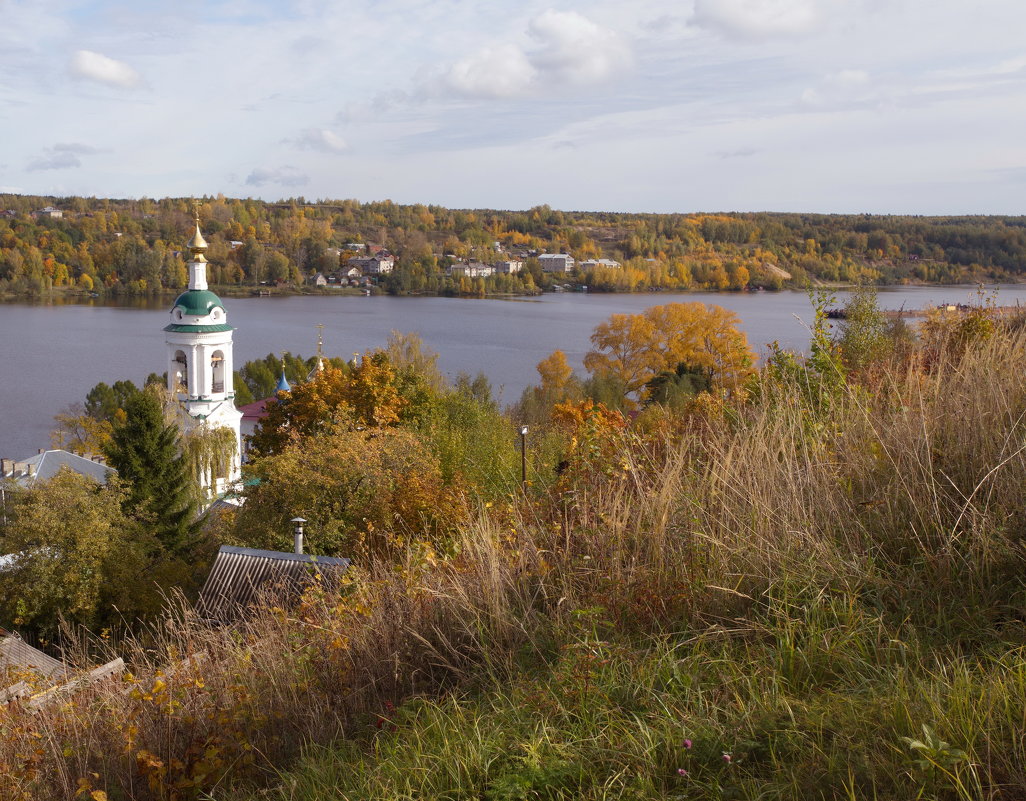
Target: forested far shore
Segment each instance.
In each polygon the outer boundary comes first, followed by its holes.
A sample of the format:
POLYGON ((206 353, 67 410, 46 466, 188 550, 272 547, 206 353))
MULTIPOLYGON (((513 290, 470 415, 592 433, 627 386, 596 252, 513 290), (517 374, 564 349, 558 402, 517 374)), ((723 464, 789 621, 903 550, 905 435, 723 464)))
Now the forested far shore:
MULTIPOLYGON (((569 285, 586 286, 592 291, 778 289, 816 281, 885 284, 1018 281, 1026 270, 1026 217, 986 216, 942 217, 765 213, 640 214, 560 211, 542 205, 525 211, 448 209, 432 205, 293 198, 275 202, 218 196, 200 199, 196 208, 208 248, 211 284, 220 287, 336 288, 373 285, 393 294, 422 293, 477 296, 500 293, 532 293, 569 285), (382 252, 395 261, 390 272, 362 273, 354 261, 382 252), (568 254, 574 261, 564 272, 543 269, 543 254, 568 254), (499 263, 520 265, 490 273, 487 267, 499 263)), ((195 225, 192 199, 108 199, 0 194, 0 295, 39 297, 53 290, 143 295, 183 288, 187 284, 186 246, 195 225)))

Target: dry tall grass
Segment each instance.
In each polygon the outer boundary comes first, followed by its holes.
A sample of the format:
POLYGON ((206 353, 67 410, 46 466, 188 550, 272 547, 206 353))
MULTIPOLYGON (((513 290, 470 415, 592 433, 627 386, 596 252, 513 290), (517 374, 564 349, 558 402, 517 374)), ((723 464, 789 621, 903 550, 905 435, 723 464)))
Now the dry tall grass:
MULTIPOLYGON (((808 391, 808 377, 788 382, 764 376, 748 404, 695 416, 666 441, 634 431, 616 435, 614 457, 559 495, 514 501, 507 510, 482 509, 444 560, 426 548, 410 550, 404 564, 373 563, 353 573, 342 592, 318 588, 296 610, 276 607, 232 629, 205 628, 182 607, 152 633, 121 648, 131 671, 126 679, 90 688, 33 716, 14 707, 0 714, 0 797, 58 800, 99 791, 124 799, 194 798, 202 790, 269 775, 295 757, 302 747, 381 722, 402 699, 502 677, 524 659, 545 662, 583 619, 628 638, 714 636, 741 641, 786 640, 822 609, 861 607, 875 610, 888 627, 880 642, 909 626, 966 655, 987 642, 1023 638, 1023 490, 1026 480, 1026 334, 1005 331, 973 345, 913 351, 823 395, 808 391)), ((848 653, 835 626, 817 645, 796 634, 793 647, 809 681, 837 670, 878 635, 856 636, 848 653)), ((1015 774, 1014 754, 993 754, 979 770, 981 787, 1015 774)))

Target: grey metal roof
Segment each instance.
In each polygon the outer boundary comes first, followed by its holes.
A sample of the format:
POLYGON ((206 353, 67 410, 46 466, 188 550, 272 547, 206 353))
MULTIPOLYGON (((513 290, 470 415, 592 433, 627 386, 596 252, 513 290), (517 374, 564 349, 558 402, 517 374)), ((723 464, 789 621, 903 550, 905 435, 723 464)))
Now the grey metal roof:
POLYGON ((27 486, 37 481, 51 479, 64 467, 93 479, 102 484, 106 482, 108 475, 117 471, 105 464, 93 461, 68 451, 55 449, 46 451, 26 459, 16 461, 14 465, 16 471, 13 477, 16 481, 27 486), (30 465, 35 469, 30 476, 28 469, 30 465))
POLYGON ((197 602, 196 609, 200 616, 207 619, 226 621, 236 619, 257 601, 262 590, 274 588, 297 596, 316 573, 340 575, 351 564, 349 559, 253 549, 230 546, 221 546, 197 602))
POLYGON ((10 634, 0 638, 0 673, 8 671, 17 672, 32 670, 47 678, 66 673, 68 668, 60 661, 29 645, 15 635, 10 634))

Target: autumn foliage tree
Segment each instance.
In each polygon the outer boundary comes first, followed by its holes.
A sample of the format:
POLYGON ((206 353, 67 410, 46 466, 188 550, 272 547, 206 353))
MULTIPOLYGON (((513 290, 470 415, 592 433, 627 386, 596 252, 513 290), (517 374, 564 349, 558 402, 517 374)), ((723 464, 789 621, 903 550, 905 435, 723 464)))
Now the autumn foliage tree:
POLYGON ((644 395, 646 384, 662 372, 675 371, 680 363, 707 370, 715 388, 734 388, 752 371, 754 356, 744 333, 737 328, 739 319, 735 313, 718 306, 694 302, 669 304, 652 307, 639 315, 616 314, 596 328, 591 337, 593 348, 585 357, 584 365, 593 375, 611 378, 621 383, 625 395, 638 397, 644 395))
POLYGON ((251 445, 257 455, 267 455, 282 452, 289 442, 301 437, 357 427, 380 427, 396 425, 412 410, 410 376, 401 374, 393 368, 386 354, 380 351, 366 354, 359 364, 342 368, 328 366, 309 381, 297 384, 291 391, 278 393, 278 398, 267 406, 268 413, 253 435, 251 445))
POLYGON ((93 626, 107 625, 161 608, 161 588, 184 581, 187 571, 184 564, 170 560, 156 565, 150 555, 159 547, 146 527, 124 511, 126 486, 112 476, 106 485, 64 469, 50 480, 9 493, 2 546, 13 555, 0 576, 0 614, 6 623, 44 634, 55 634, 61 619, 93 626))
POLYGON ((457 521, 462 519, 465 505, 457 491, 444 485, 438 460, 414 433, 400 428, 337 430, 291 442, 279 452, 257 460, 250 469, 262 480, 246 489, 246 502, 237 514, 234 538, 244 546, 290 550, 291 518, 299 515, 307 519, 307 532, 311 549, 320 554, 353 557, 394 553, 419 540, 437 547, 443 543, 457 521))

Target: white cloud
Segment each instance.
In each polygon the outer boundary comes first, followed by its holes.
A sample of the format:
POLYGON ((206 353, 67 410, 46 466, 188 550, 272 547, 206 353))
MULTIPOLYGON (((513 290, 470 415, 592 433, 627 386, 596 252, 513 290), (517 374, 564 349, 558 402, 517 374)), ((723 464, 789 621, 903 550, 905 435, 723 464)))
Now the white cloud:
POLYGON ((693 23, 731 38, 753 40, 760 40, 768 38, 802 36, 816 29, 823 17, 817 0, 695 0, 693 23))
POLYGON ((81 160, 73 152, 52 152, 29 163, 26 168, 29 171, 35 171, 76 168, 82 166, 81 160))
POLYGON ((464 96, 491 98, 507 98, 520 96, 555 85, 587 85, 601 82, 632 62, 630 49, 620 35, 575 12, 562 12, 548 9, 530 21, 526 32, 533 45, 526 48, 509 42, 487 46, 452 65, 445 73, 443 83, 446 88, 464 96))
POLYGON ((348 146, 344 139, 328 129, 316 128, 311 128, 302 130, 296 138, 284 141, 293 145, 299 149, 316 151, 324 153, 341 153, 347 150, 348 146))
POLYGON ((138 72, 127 64, 108 57, 100 53, 87 50, 78 50, 73 55, 70 66, 70 71, 73 76, 119 88, 136 89, 143 84, 142 79, 138 72))
POLYGON ((835 85, 843 87, 856 87, 863 86, 869 83, 869 73, 864 70, 843 70, 828 76, 828 80, 835 85))
POLYGON ((619 35, 574 12, 560 12, 549 9, 530 22, 528 31, 541 45, 531 56, 532 63, 540 72, 574 84, 598 83, 630 63, 630 51, 619 35))
POLYGON ((309 176, 301 172, 293 166, 286 165, 276 168, 258 168, 253 170, 246 179, 246 185, 260 187, 270 184, 286 187, 294 187, 303 186, 310 182, 309 176))
POLYGON ((518 96, 525 93, 537 77, 537 71, 520 48, 512 44, 503 44, 492 47, 485 47, 474 54, 453 64, 443 79, 447 87, 463 95, 481 97, 501 98, 518 96))
POLYGON ((57 152, 62 152, 83 155, 89 155, 103 152, 103 150, 86 144, 71 142, 73 143, 58 143, 52 146, 51 150, 57 152))
POLYGON ((44 149, 44 155, 30 162, 25 169, 29 171, 34 171, 77 168, 83 166, 79 156, 84 155, 90 155, 103 152, 102 150, 89 145, 73 142, 59 143, 44 149))
POLYGON ((854 103, 863 103, 876 97, 876 93, 872 85, 869 73, 863 70, 848 69, 825 75, 817 86, 806 88, 801 95, 801 103, 811 106, 820 106, 832 103, 844 105, 850 105, 854 103))

